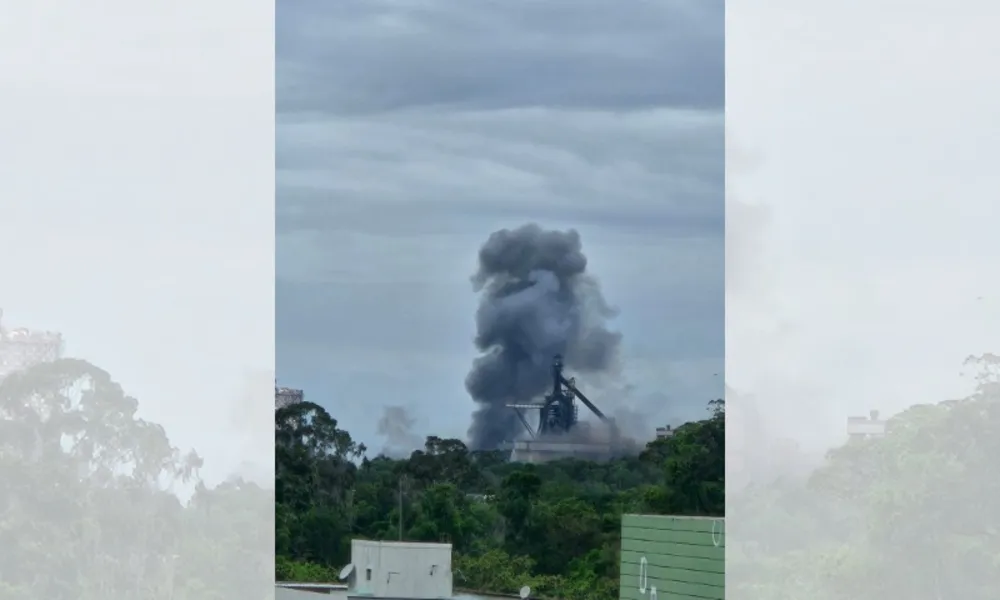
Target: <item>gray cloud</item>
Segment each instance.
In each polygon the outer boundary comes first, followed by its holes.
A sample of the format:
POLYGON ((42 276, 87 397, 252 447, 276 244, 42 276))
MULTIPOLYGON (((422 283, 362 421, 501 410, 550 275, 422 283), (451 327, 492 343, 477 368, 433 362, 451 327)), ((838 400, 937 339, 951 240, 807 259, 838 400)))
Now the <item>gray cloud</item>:
POLYGON ((317 228, 350 231, 394 228, 432 233, 467 231, 470 216, 491 224, 516 223, 526 219, 557 222, 576 219, 658 235, 686 233, 701 236, 723 231, 724 145, 722 114, 661 109, 620 116, 543 109, 440 115, 410 114, 368 119, 338 116, 294 120, 278 124, 279 232, 317 228), (371 220, 372 204, 392 213, 394 219, 371 220))
POLYGON ((623 375, 636 390, 632 397, 668 397, 671 403, 650 418, 700 415, 705 401, 720 394, 723 356, 724 266, 723 3, 712 0, 633 2, 627 7, 599 1, 522 3, 397 0, 311 3, 294 0, 277 4, 277 358, 279 378, 329 407, 350 430, 377 444, 377 417, 385 407, 405 404, 438 435, 465 436, 471 405, 462 381, 473 357, 476 298, 468 283, 481 242, 491 231, 532 222, 557 230, 576 228, 586 240, 588 257, 620 314, 623 375))
POLYGON ((594 109, 627 110, 667 106, 720 109, 724 98, 724 3, 720 0, 635 0, 627 6, 599 0, 561 0, 542 2, 393 1, 347 0, 320 4, 303 0, 282 1, 277 13, 276 40, 278 47, 278 99, 280 112, 329 111, 358 114, 420 108, 440 110, 546 106, 564 109, 594 109))

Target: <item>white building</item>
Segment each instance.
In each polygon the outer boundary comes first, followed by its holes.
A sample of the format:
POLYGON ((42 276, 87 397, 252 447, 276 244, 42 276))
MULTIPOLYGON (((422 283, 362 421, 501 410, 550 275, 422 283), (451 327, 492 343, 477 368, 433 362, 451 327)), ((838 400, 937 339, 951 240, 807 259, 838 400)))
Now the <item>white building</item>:
POLYGON ((656 427, 656 439, 665 439, 673 436, 674 432, 671 426, 668 425, 663 427, 656 427))
POLYGON ((345 581, 348 586, 348 597, 358 596, 421 600, 449 599, 453 597, 452 544, 445 544, 352 540, 351 563, 345 570, 345 581))
POLYGON ((300 403, 304 402, 304 390, 275 386, 275 408, 276 410, 300 403))
POLYGON ((62 335, 56 332, 30 330, 25 328, 8 329, 4 326, 2 309, 0 309, 0 379, 17 372, 28 369, 38 364, 56 361, 62 357, 63 349, 63 342, 62 335))
POLYGON ((872 410, 867 418, 859 416, 853 417, 848 417, 847 424, 847 429, 848 435, 854 438, 883 437, 885 433, 886 427, 886 421, 879 418, 879 412, 876 410, 872 410))

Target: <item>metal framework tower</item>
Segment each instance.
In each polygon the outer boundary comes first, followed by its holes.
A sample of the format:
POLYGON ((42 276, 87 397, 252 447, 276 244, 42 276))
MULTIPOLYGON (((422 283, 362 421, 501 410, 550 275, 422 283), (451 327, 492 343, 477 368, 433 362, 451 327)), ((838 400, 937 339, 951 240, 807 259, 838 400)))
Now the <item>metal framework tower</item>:
POLYGON ((563 361, 561 356, 555 355, 552 365, 552 388, 542 402, 526 402, 509 404, 525 428, 530 438, 503 443, 501 449, 511 451, 511 459, 520 462, 542 462, 553 459, 573 457, 581 457, 595 460, 605 458, 618 451, 617 433, 613 423, 577 388, 574 378, 566 378, 563 373, 563 361), (607 426, 607 438, 574 439, 571 433, 577 428, 579 413, 575 400, 578 400, 607 426), (525 416, 524 410, 538 411, 537 427, 533 428, 525 416))
POLYGON ((50 362, 60 359, 63 353, 63 339, 60 333, 48 331, 38 331, 21 328, 7 329, 2 322, 3 313, 0 309, 0 380, 14 373, 42 363, 50 362))
POLYGON ((567 379, 563 374, 563 358, 557 354, 552 361, 552 386, 550 394, 546 395, 542 403, 529 402, 508 404, 507 407, 515 410, 518 417, 533 438, 551 434, 568 433, 575 427, 578 421, 578 410, 574 400, 578 399, 603 422, 608 422, 607 417, 576 387, 574 378, 567 379), (533 431, 521 410, 539 410, 537 431, 533 431))

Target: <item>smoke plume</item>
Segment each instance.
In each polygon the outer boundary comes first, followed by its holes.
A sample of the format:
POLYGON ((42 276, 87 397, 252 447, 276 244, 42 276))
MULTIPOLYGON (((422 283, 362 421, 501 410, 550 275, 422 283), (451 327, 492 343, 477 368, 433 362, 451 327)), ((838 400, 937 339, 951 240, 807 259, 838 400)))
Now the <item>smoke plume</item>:
POLYGON ((605 301, 596 279, 587 272, 587 257, 583 254, 580 236, 576 231, 549 231, 533 223, 513 230, 506 229, 493 233, 479 251, 479 270, 472 279, 475 291, 481 295, 476 317, 477 331, 475 345, 483 354, 476 359, 466 379, 466 388, 478 406, 469 429, 470 446, 475 449, 491 449, 503 442, 515 439, 524 429, 507 403, 530 401, 545 393, 551 383, 551 366, 554 355, 562 354, 567 371, 581 375, 611 373, 617 367, 621 335, 606 326, 616 313, 605 301))
POLYGON ((395 458, 408 457, 412 452, 423 445, 423 439, 412 430, 416 421, 403 406, 386 406, 377 425, 377 433, 385 439, 385 444, 382 450, 383 455, 395 458))

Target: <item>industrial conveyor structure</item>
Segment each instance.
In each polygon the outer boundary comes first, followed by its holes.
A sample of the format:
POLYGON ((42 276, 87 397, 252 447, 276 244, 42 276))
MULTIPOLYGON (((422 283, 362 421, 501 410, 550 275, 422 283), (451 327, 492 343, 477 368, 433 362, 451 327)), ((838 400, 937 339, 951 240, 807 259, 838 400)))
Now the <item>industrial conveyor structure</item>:
POLYGON ((612 429, 610 421, 576 386, 574 378, 564 377, 562 356, 555 355, 552 366, 552 388, 542 402, 511 403, 506 406, 513 409, 526 430, 530 439, 514 442, 508 445, 513 459, 531 462, 571 456, 590 458, 609 455, 612 449, 611 441, 579 440, 570 434, 577 428, 579 419, 577 399, 603 423, 612 429), (532 427, 525 411, 538 411, 537 425, 532 427))

